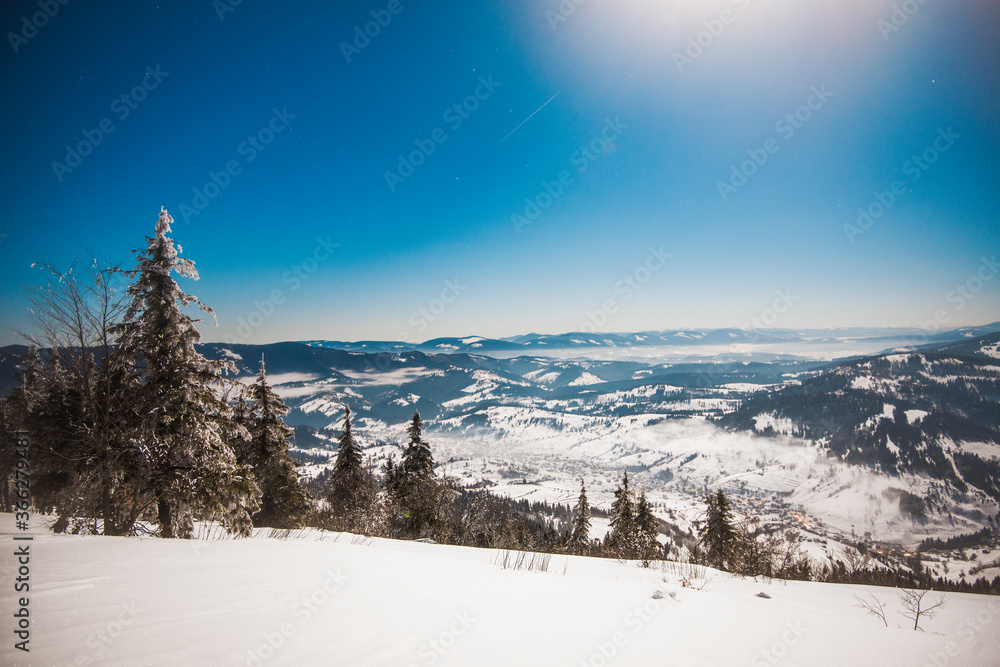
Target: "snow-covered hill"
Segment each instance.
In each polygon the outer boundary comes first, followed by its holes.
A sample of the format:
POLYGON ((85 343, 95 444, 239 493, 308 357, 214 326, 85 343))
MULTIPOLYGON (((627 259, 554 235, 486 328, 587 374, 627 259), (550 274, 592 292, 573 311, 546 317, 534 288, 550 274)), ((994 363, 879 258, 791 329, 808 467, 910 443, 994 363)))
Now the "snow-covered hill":
MULTIPOLYGON (((31 544, 30 654, 14 649, 9 628, 16 603, 12 586, 3 586, 0 601, 9 626, 0 653, 3 665, 240 665, 464 666, 737 665, 995 665, 1000 663, 1000 598, 950 593, 936 617, 921 620, 922 633, 901 612, 897 590, 882 588, 800 582, 761 582, 679 565, 644 570, 631 562, 553 555, 544 571, 503 569, 503 554, 488 550, 307 532, 281 540, 259 535, 245 540, 173 540, 53 535, 36 523, 31 544), (888 627, 859 608, 855 597, 872 594, 886 604, 888 627)), ((0 539, 11 544, 12 515, 0 515, 0 539)), ((13 549, 4 549, 4 575, 16 571, 13 549)))
POLYGON ((761 392, 743 402, 740 408, 719 421, 728 427, 759 432, 796 434, 818 443, 842 460, 893 474, 918 474, 941 483, 937 493, 913 500, 909 510, 918 517, 928 512, 941 512, 940 496, 966 495, 1000 501, 1000 360, 991 354, 1000 339, 1000 334, 921 352, 883 354, 840 364, 794 386, 785 386, 761 392))

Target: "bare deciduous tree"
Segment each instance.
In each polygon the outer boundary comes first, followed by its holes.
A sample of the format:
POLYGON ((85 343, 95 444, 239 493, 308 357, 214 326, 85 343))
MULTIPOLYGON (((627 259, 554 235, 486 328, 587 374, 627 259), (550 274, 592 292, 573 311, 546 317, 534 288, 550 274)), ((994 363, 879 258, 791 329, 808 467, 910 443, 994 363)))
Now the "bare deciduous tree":
MULTIPOLYGON (((64 421, 53 420, 50 415, 41 417, 50 438, 39 437, 38 446, 50 465, 42 471, 66 482, 58 502, 62 515, 78 513, 103 518, 105 534, 116 535, 129 533, 143 508, 126 480, 129 472, 126 427, 129 420, 130 366, 117 349, 117 328, 127 305, 124 275, 117 266, 106 264, 91 254, 87 261, 75 263, 65 272, 49 265, 39 265, 41 281, 28 287, 30 333, 21 332, 33 347, 43 350, 48 362, 33 369, 45 373, 48 386, 60 385, 65 388, 74 410, 64 421)), ((26 386, 28 405, 38 398, 30 385, 26 386)))
POLYGON ((859 596, 854 596, 858 601, 858 606, 862 608, 869 614, 877 617, 882 620, 885 626, 888 627, 885 611, 885 603, 882 602, 869 591, 870 600, 859 596))
POLYGON ((914 619, 914 630, 919 630, 919 623, 921 618, 931 618, 936 614, 937 610, 944 606, 945 602, 945 595, 943 594, 935 604, 924 603, 924 598, 931 591, 927 590, 923 590, 903 589, 900 593, 900 600, 905 610, 898 612, 906 618, 914 619))
POLYGON ((848 572, 853 575, 869 570, 872 565, 873 559, 869 551, 857 549, 848 548, 843 552, 845 566, 848 572))

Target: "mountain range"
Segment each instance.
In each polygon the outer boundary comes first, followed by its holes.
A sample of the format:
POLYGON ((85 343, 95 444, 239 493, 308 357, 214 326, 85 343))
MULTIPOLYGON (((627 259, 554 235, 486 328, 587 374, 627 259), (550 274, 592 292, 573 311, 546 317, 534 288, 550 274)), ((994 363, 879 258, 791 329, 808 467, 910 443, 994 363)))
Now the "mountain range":
MULTIPOLYGON (((252 382, 263 357, 271 384, 291 409, 285 420, 295 429, 295 455, 308 463, 307 474, 320 474, 334 453, 345 406, 352 408, 356 435, 374 460, 398 454, 406 421, 417 409, 425 419, 437 460, 466 485, 496 485, 510 496, 569 503, 584 477, 596 506, 609 504, 617 471, 626 468, 654 499, 694 520, 695 501, 706 488, 725 486, 776 518, 788 520, 790 508, 839 534, 866 531, 883 539, 907 542, 979 530, 1000 510, 1000 335, 992 325, 940 333, 900 346, 907 334, 899 330, 851 330, 755 334, 734 330, 603 335, 524 336, 506 340, 474 338, 429 340, 417 349, 395 349, 396 343, 283 342, 265 345, 209 343, 198 346, 206 357, 234 361, 240 381, 252 382), (759 360, 753 345, 807 345, 815 339, 871 347, 889 343, 881 351, 838 359, 778 354, 759 360), (697 362, 647 355, 588 358, 595 350, 656 349, 672 338, 704 353, 697 362), (577 344, 570 355, 549 354, 557 345, 577 344), (718 351, 717 340, 743 341, 718 351), (510 347, 533 352, 513 355, 510 347)), ((27 352, 23 345, 0 348, 0 375, 9 391, 18 356, 27 352)))
POLYGON ((303 341, 308 345, 360 352, 397 352, 418 351, 430 353, 512 354, 602 348, 691 348, 709 346, 804 344, 819 346, 825 344, 863 341, 883 349, 904 345, 936 344, 1000 331, 1000 321, 992 324, 941 331, 894 327, 872 328, 857 327, 805 330, 783 329, 745 329, 739 328, 667 330, 620 333, 573 332, 560 334, 543 334, 535 333, 499 338, 489 338, 478 336, 436 338, 419 343, 409 343, 401 341, 358 341, 354 342, 321 340, 303 341))

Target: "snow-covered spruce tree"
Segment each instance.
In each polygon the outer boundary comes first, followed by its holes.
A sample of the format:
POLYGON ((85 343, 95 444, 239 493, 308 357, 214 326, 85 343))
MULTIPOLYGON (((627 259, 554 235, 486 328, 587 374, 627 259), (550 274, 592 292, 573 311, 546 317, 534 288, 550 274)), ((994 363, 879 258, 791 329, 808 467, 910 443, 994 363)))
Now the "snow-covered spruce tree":
POLYGON ((293 432, 281 419, 289 409, 267 383, 264 358, 260 363, 260 373, 256 381, 248 389, 249 399, 248 412, 243 419, 249 434, 246 447, 242 453, 237 451, 237 460, 251 467, 262 494, 260 511, 253 517, 254 525, 283 528, 296 528, 304 523, 310 508, 309 496, 298 481, 296 472, 297 462, 288 454, 289 442, 293 432))
POLYGON ((181 290, 171 275, 175 273, 196 280, 198 276, 192 261, 178 257, 181 251, 168 236, 173 218, 162 208, 152 237, 147 237, 148 248, 137 252, 137 265, 128 275, 135 279, 129 290, 131 300, 121 327, 120 344, 134 359, 143 380, 137 396, 140 425, 138 438, 142 451, 147 490, 155 499, 161 537, 191 537, 193 517, 220 518, 227 531, 247 536, 252 528, 251 516, 259 507, 260 491, 248 466, 239 465, 225 438, 232 410, 217 391, 225 382, 220 373, 233 369, 232 364, 209 361, 194 348, 200 337, 194 321, 181 308, 196 303, 205 313, 214 314, 211 309, 181 290))
POLYGON ((78 478, 89 459, 86 432, 87 415, 82 393, 64 364, 59 348, 47 350, 43 361, 41 352, 32 346, 20 367, 21 384, 13 398, 24 418, 21 427, 31 433, 32 498, 35 505, 48 511, 57 508, 60 518, 55 525, 57 532, 69 524, 70 520, 79 514, 92 517, 98 509, 84 501, 92 498, 92 494, 78 486, 78 478))
POLYGON ((384 476, 383 487, 390 497, 394 497, 397 492, 401 469, 396 463, 394 458, 391 454, 386 460, 383 468, 384 476))
POLYGON ((339 447, 332 474, 329 501, 339 527, 348 530, 357 530, 364 525, 364 515, 370 495, 368 475, 363 466, 361 450, 355 441, 351 430, 350 409, 345 406, 344 424, 339 441, 339 447))
POLYGON ((733 523, 729 502, 723 491, 719 489, 716 493, 706 495, 706 503, 707 507, 700 533, 700 539, 699 543, 704 549, 707 563, 712 566, 721 569, 731 568, 736 537, 736 529, 733 523))
POLYGON ((428 443, 422 439, 423 421, 416 410, 407 429, 408 444, 403 454, 402 461, 394 473, 395 498, 404 535, 413 537, 421 535, 437 521, 441 491, 435 477, 433 457, 428 443))
POLYGON ((635 513, 626 470, 625 469, 622 483, 614 493, 615 497, 611 509, 611 529, 606 539, 606 545, 614 556, 618 558, 627 559, 634 557, 636 544, 635 529, 635 513))
POLYGON ((418 412, 415 411, 407 428, 408 445, 403 455, 402 462, 403 473, 405 477, 420 479, 432 479, 435 475, 433 457, 428 443, 422 439, 423 422, 418 412))
POLYGON ((581 491, 576 505, 574 509, 574 515, 569 543, 569 552, 580 555, 588 553, 590 541, 589 537, 591 512, 588 500, 586 494, 585 482, 581 479, 581 491))
POLYGON ((97 475, 100 499, 99 504, 105 535, 130 535, 140 517, 147 507, 136 499, 141 497, 146 480, 137 474, 143 469, 143 453, 135 437, 139 416, 135 399, 141 386, 141 380, 133 363, 119 346, 104 348, 102 361, 95 373, 97 390, 94 394, 94 411, 95 457, 92 465, 97 475))
MULTIPOLYGON (((248 389, 241 384, 233 388, 236 397, 232 405, 232 410, 225 436, 226 441, 236 457, 238 463, 246 463, 251 458, 250 435, 252 412, 250 405, 247 399, 248 389)), ((230 402, 228 393, 225 401, 230 402)))
POLYGON ((635 506, 635 523, 636 557, 643 561, 643 565, 648 567, 651 561, 659 559, 662 555, 662 550, 657 539, 658 531, 657 521, 643 489, 640 493, 635 506))

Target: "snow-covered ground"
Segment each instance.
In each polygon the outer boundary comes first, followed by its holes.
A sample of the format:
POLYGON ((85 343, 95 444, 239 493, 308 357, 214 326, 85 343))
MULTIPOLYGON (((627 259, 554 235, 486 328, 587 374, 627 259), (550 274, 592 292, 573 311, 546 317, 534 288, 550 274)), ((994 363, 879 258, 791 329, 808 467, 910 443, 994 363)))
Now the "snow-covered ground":
POLYGON ((0 665, 463 665, 581 666, 624 665, 1000 665, 1000 598, 949 593, 939 615, 922 621, 920 633, 901 615, 897 592, 887 588, 744 580, 709 570, 693 581, 701 590, 681 586, 686 567, 649 568, 608 560, 553 555, 546 572, 503 569, 497 551, 307 532, 280 541, 261 532, 252 539, 195 541, 50 535, 36 522, 30 547, 30 654, 13 649, 14 596, 13 516, 3 514, 0 537, 4 541, 2 607, 6 623, 0 665), (871 593, 887 604, 888 627, 856 606, 855 596, 871 593))
MULTIPOLYGON (((478 433, 435 431, 428 435, 438 462, 448 462, 440 472, 457 477, 466 485, 486 481, 499 484, 492 491, 514 497, 572 505, 579 492, 579 479, 585 479, 593 505, 608 509, 623 468, 629 465, 636 488, 645 488, 652 502, 678 510, 684 527, 704 511, 703 490, 719 488, 764 502, 766 512, 777 512, 776 520, 793 525, 790 509, 804 514, 810 522, 822 524, 828 532, 860 539, 866 532, 879 541, 893 542, 912 550, 924 537, 947 537, 979 530, 986 517, 996 515, 996 502, 981 496, 954 502, 951 515, 932 514, 919 521, 899 509, 900 491, 926 498, 942 485, 917 475, 892 476, 829 458, 812 442, 792 437, 765 438, 746 433, 723 431, 701 417, 661 420, 659 415, 631 415, 609 418, 513 407, 493 407, 484 412, 489 427, 478 433), (497 474, 504 467, 537 471, 515 476, 497 474)), ((770 425, 780 432, 791 427, 762 414, 759 428, 770 425)), ((434 424, 447 428, 449 421, 434 424)))

